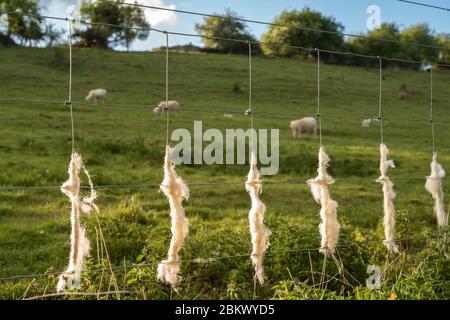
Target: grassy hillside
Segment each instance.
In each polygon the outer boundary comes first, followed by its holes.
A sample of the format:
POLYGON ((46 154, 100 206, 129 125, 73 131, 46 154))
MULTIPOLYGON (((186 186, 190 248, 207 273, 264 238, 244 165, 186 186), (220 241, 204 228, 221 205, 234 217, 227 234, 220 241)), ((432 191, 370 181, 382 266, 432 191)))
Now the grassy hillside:
MULTIPOLYGON (((308 299, 329 298, 389 298, 394 291, 400 299, 449 299, 449 266, 443 254, 444 241, 434 238, 437 231, 431 196, 424 190, 424 177, 429 174, 431 155, 431 131, 429 123, 429 74, 408 70, 388 69, 383 84, 383 108, 385 141, 398 168, 390 171, 397 193, 397 238, 421 237, 400 242, 401 255, 387 255, 382 242, 382 187, 374 181, 378 174, 380 131, 377 122, 369 128, 361 128, 361 119, 377 116, 378 110, 378 70, 328 65, 321 65, 321 107, 324 145, 332 160, 329 170, 337 180, 330 192, 339 203, 338 218, 342 226, 340 242, 356 244, 339 248, 339 256, 346 270, 345 277, 339 275, 319 288, 323 258, 317 251, 295 251, 301 248, 317 248, 320 244, 318 207, 305 183, 269 183, 274 180, 307 179, 316 176, 318 139, 292 139, 288 121, 316 112, 316 62, 254 57, 253 62, 253 104, 255 112, 294 113, 299 115, 255 114, 256 128, 280 128, 280 173, 266 178, 262 199, 267 204, 266 223, 272 232, 271 243, 265 262, 268 282, 256 288, 256 298, 308 299), (386 268, 381 291, 365 290, 366 270, 371 263, 386 268), (399 100, 402 84, 415 93, 407 99, 399 100)), ((165 98, 165 56, 159 53, 127 53, 74 49, 73 99, 81 103, 89 89, 101 87, 109 90, 109 106, 74 106, 76 146, 97 185, 120 184, 160 184, 163 175, 162 166, 165 141, 165 116, 153 114, 150 107, 165 98), (150 106, 146 108, 119 107, 111 104, 150 106)), ((125 298, 172 299, 251 299, 253 295, 253 270, 248 256, 217 260, 206 263, 182 263, 183 284, 175 291, 155 280, 156 265, 166 255, 170 240, 170 222, 167 199, 155 187, 142 188, 99 189, 100 220, 113 265, 146 264, 134 269, 115 269, 120 289, 132 291, 125 298)), ((0 191, 0 276, 62 271, 67 264, 70 247, 70 203, 58 188, 0 191)), ((71 148, 69 109, 65 105, 0 101, 0 186, 57 186, 66 180, 71 148)), ((179 165, 177 171, 187 183, 214 182, 235 182, 239 184, 191 186, 191 198, 185 205, 190 224, 190 234, 181 253, 183 259, 240 255, 251 251, 247 217, 250 203, 244 186, 248 165, 179 165)), ((203 120, 203 128, 248 128, 251 120, 243 113, 247 109, 248 79, 247 58, 243 56, 173 53, 170 57, 170 98, 178 100, 184 109, 227 110, 222 112, 184 111, 171 118, 171 128, 193 128, 193 120, 203 120), (232 118, 223 116, 234 110, 232 118)), ((66 49, 0 49, 0 98, 19 98, 66 101, 68 87, 68 54, 66 49)), ((442 166, 450 169, 450 133, 447 127, 450 120, 450 73, 434 72, 434 115, 436 122, 436 146, 442 166)), ((28 287, 27 297, 55 291, 56 276, 0 281, 0 298, 21 298, 28 287)), ((92 249, 87 269, 97 269, 107 266, 97 250, 95 215, 83 217, 92 249)), ((83 274, 82 292, 95 292, 108 289, 109 272, 83 274)), ((329 258, 326 272, 331 277, 338 272, 334 262, 329 258)), ((444 179, 444 190, 450 190, 450 180, 444 179)))

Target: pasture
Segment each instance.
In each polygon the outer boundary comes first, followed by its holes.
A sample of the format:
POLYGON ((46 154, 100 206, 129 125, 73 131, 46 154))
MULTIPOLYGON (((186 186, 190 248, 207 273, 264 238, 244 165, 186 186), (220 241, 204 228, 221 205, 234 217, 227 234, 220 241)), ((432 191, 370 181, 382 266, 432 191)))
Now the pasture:
MULTIPOLYGON (((255 128, 280 128, 280 169, 278 175, 264 177, 262 199, 267 206, 265 221, 272 234, 265 264, 268 281, 254 292, 253 269, 249 256, 229 257, 251 253, 248 225, 249 198, 244 185, 249 165, 178 165, 176 171, 190 186, 191 196, 185 207, 190 224, 190 233, 181 252, 182 259, 217 258, 214 262, 181 262, 182 283, 176 290, 156 281, 156 266, 166 255, 170 240, 170 219, 167 199, 157 188, 163 177, 163 160, 166 135, 165 115, 153 113, 151 106, 165 99, 165 57, 163 53, 125 53, 87 49, 74 49, 73 101, 83 102, 88 90, 105 87, 109 93, 107 105, 74 104, 75 143, 96 185, 145 185, 149 186, 98 189, 99 218, 119 288, 131 292, 121 295, 122 299, 279 299, 388 299, 394 292, 399 299, 450 299, 450 268, 444 254, 446 244, 438 237, 432 197, 424 190, 425 176, 429 175, 432 151, 429 118, 429 73, 391 67, 386 70, 383 91, 384 139, 398 168, 389 171, 396 189, 396 238, 408 238, 400 243, 401 255, 388 255, 383 245, 382 218, 383 214, 381 185, 374 180, 378 177, 380 132, 379 124, 373 122, 369 128, 361 128, 361 121, 378 114, 378 69, 321 64, 321 106, 324 146, 332 159, 329 170, 337 182, 331 186, 332 197, 339 202, 338 219, 341 225, 340 244, 351 244, 338 249, 345 271, 344 276, 339 275, 334 260, 328 259, 324 284, 319 286, 324 257, 316 250, 295 250, 320 246, 318 206, 314 201, 305 180, 316 176, 318 139, 293 139, 289 125, 290 120, 316 114, 316 62, 253 57, 253 103, 255 128), (384 272, 381 290, 366 290, 368 265, 379 265, 384 272), (398 99, 402 85, 414 92, 406 99, 398 99), (296 114, 271 116, 270 112, 296 114), (270 183, 284 180, 298 180, 290 183, 270 183), (129 105, 147 106, 138 109, 129 105)), ((63 271, 67 265, 70 246, 70 203, 57 187, 66 180, 71 149, 70 112, 65 104, 68 88, 68 49, 0 48, 0 186, 57 186, 49 189, 0 190, 0 277, 63 271), (57 103, 6 102, 1 98, 18 98, 61 101, 57 103)), ((170 53, 170 98, 180 102, 185 111, 171 117, 170 129, 181 128, 192 129, 194 121, 201 120, 204 128, 249 128, 251 119, 243 113, 248 109, 248 61, 246 56, 203 54, 170 53)), ((438 158, 444 169, 450 170, 450 73, 437 70, 434 74, 434 113, 438 158)), ((0 298, 16 299, 54 292, 57 278, 49 276, 0 281, 0 298)), ((92 247, 87 269, 108 268, 97 247, 96 219, 92 214, 82 218, 92 247)), ((82 292, 108 291, 110 271, 83 273, 82 292)), ((450 192, 450 181, 443 179, 444 192, 450 192)), ((111 294, 100 298, 118 298, 111 294)), ((64 298, 84 298, 70 295, 64 298)))

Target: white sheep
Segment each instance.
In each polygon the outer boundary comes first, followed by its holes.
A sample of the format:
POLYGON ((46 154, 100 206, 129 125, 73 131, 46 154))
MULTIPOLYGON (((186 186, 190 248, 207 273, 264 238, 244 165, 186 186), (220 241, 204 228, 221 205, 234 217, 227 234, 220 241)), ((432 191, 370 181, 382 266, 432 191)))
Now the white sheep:
POLYGON ((362 127, 365 128, 369 128, 372 121, 372 119, 368 118, 370 119, 364 119, 362 122, 362 127))
POLYGON ((312 135, 316 138, 317 126, 317 122, 315 118, 311 117, 307 117, 300 119, 291 121, 290 124, 290 128, 292 129, 292 133, 294 138, 301 138, 303 134, 307 134, 312 135))
POLYGON ((100 89, 91 90, 85 99, 88 102, 97 104, 99 101, 103 103, 103 104, 106 103, 107 94, 107 90, 98 88, 100 89))
POLYGON ((154 113, 157 113, 162 112, 167 110, 172 111, 179 112, 181 109, 181 107, 178 101, 173 100, 169 100, 168 102, 168 106, 166 108, 166 101, 161 101, 153 110, 154 113))

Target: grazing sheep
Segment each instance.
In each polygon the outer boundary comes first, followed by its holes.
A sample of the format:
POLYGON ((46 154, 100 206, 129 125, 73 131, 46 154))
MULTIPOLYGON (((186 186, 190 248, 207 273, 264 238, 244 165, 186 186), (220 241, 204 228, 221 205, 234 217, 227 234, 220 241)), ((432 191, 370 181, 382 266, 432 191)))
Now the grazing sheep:
POLYGON ((367 128, 371 126, 370 125, 372 121, 372 119, 368 118, 370 119, 364 119, 362 122, 362 126, 363 128, 367 128))
POLYGON ((405 100, 406 99, 410 96, 408 92, 404 90, 400 91, 399 95, 399 99, 401 100, 405 100))
POLYGON ((380 122, 380 119, 378 117, 374 117, 372 118, 364 119, 362 122, 362 127, 365 128, 369 128, 372 122, 378 122, 376 123, 380 122))
POLYGON ((106 103, 107 91, 107 90, 98 88, 100 89, 91 90, 88 95, 85 99, 88 102, 97 104, 100 100, 103 104, 106 103))
POLYGON ((294 138, 301 138, 302 133, 308 134, 313 136, 316 137, 317 127, 317 122, 315 118, 311 117, 307 117, 300 119, 291 121, 290 124, 291 130, 292 128, 292 133, 294 138))
POLYGON ((168 102, 168 106, 166 108, 166 101, 161 101, 153 110, 154 113, 157 113, 162 112, 167 110, 172 111, 178 112, 181 111, 181 107, 178 101, 173 100, 169 100, 168 102))

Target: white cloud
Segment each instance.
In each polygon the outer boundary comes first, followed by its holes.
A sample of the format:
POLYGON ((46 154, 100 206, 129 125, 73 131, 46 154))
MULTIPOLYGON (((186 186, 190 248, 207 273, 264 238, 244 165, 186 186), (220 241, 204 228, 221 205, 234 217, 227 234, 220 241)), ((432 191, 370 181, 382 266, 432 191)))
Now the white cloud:
MULTIPOLYGON (((156 9, 142 8, 144 12, 148 22, 154 27, 167 26, 171 27, 175 25, 177 21, 177 14, 174 12, 156 9)), ((62 11, 61 8, 64 8, 64 14, 70 16, 72 13, 67 11, 73 11, 74 8, 80 5, 81 0, 40 0, 40 4, 46 7, 51 11, 57 10, 58 11, 62 11)), ((173 4, 166 4, 164 0, 141 0, 136 2, 139 4, 164 8, 171 9, 175 9, 177 5, 173 4)), ((136 0, 125 0, 125 3, 129 3, 134 4, 136 0)))
MULTIPOLYGON (((163 10, 146 8, 142 8, 144 12, 148 22, 154 27, 163 26, 174 26, 177 21, 177 16, 175 12, 163 10)), ((170 9, 174 9, 176 8, 175 4, 166 5, 163 0, 150 0, 140 1, 130 0, 126 0, 123 2, 133 4, 136 2, 139 4, 145 5, 165 8, 170 9)))
MULTIPOLYGON (((167 26, 174 26, 177 21, 177 16, 175 12, 148 8, 143 8, 148 22, 154 27, 157 27, 162 25, 167 26)), ((145 1, 137 1, 137 3, 150 6, 154 6, 166 8, 171 9, 175 9, 176 7, 174 4, 166 5, 163 0, 149 0, 145 1)), ((134 0, 126 0, 125 3, 134 3, 134 0)))
MULTIPOLYGON (((79 7, 81 0, 40 0, 40 6, 45 5, 47 9, 42 12, 49 15, 63 17, 71 17, 77 20, 77 9, 79 7)), ((148 21, 152 27, 163 29, 169 29, 176 30, 178 19, 177 13, 169 11, 145 8, 142 8, 148 21)), ((136 40, 132 46, 132 50, 147 50, 150 48, 159 47, 165 43, 163 37, 158 35, 157 33, 152 33, 148 39, 144 41, 136 40)), ((139 5, 140 4, 171 9, 176 9, 176 4, 170 4, 170 0, 138 0, 139 5)), ((174 37, 171 41, 171 45, 184 43, 186 39, 178 37, 174 37)), ((62 28, 67 28, 66 22, 62 21, 55 21, 55 25, 62 28)), ((128 3, 134 3, 134 0, 124 0, 128 3)), ((195 38, 193 41, 197 41, 195 38)))
POLYGON ((40 5, 48 7, 57 5, 60 6, 67 6, 72 4, 76 4, 80 1, 76 0, 57 0, 59 1, 51 0, 40 0, 40 5))

